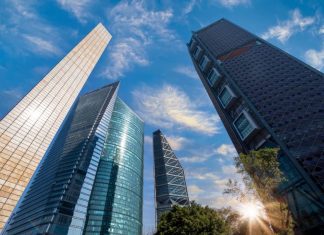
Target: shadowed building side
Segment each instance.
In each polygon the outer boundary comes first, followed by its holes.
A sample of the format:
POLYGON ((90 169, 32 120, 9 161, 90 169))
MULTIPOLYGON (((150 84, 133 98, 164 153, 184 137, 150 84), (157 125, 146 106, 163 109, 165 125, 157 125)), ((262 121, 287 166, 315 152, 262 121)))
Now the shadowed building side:
POLYGON ((179 161, 175 155, 166 139, 160 130, 158 130, 153 133, 153 142, 154 164, 155 190, 156 221, 156 224, 158 224, 161 216, 163 213, 171 210, 172 206, 176 205, 185 206, 190 204, 189 200, 185 178, 184 171, 179 161))

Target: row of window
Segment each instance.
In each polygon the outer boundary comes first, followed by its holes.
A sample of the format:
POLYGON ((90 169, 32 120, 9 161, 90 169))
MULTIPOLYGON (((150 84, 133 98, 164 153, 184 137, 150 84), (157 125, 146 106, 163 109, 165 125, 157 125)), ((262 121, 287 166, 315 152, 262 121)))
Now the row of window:
MULTIPOLYGON (((193 38, 188 46, 192 52, 193 58, 198 62, 199 68, 203 74, 206 74, 207 81, 212 88, 214 88, 218 85, 220 80, 222 76, 220 72, 218 71, 216 67, 212 66, 212 62, 207 55, 203 55, 203 50, 197 43, 193 38)), ((247 111, 243 110, 233 122, 233 126, 239 135, 241 140, 245 140, 253 132, 258 129, 258 127, 251 116, 247 111)), ((224 109, 228 109, 235 101, 237 97, 234 91, 228 85, 224 85, 220 90, 217 97, 221 105, 224 109)))

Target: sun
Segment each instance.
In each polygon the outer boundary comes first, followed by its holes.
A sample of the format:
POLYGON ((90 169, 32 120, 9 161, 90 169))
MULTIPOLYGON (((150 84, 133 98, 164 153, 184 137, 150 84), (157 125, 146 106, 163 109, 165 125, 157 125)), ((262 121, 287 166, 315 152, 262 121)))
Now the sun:
POLYGON ((243 218, 245 219, 254 220, 260 217, 261 216, 261 212, 262 208, 257 203, 253 203, 249 202, 250 203, 245 203, 241 205, 241 207, 239 211, 243 218))

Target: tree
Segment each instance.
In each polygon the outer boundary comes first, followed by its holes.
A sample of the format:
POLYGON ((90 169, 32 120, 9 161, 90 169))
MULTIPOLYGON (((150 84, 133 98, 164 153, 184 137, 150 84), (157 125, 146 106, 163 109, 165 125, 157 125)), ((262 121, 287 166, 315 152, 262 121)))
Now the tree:
POLYGON ((230 227, 228 214, 213 209, 206 206, 204 207, 194 202, 191 202, 190 206, 181 207, 179 206, 174 206, 171 211, 166 213, 162 215, 159 223, 157 229, 156 235, 208 235, 226 235, 231 234, 231 229, 230 227))
POLYGON ((276 190, 281 183, 285 181, 285 179, 279 167, 279 163, 277 157, 279 149, 273 148, 265 148, 255 151, 251 151, 247 154, 241 154, 234 159, 237 170, 243 177, 243 181, 245 185, 245 190, 243 190, 237 182, 233 180, 229 180, 227 187, 224 191, 224 193, 236 196, 240 200, 246 200, 252 197, 256 197, 262 202, 273 231, 279 234, 293 234, 293 221, 285 200, 276 195, 276 190))

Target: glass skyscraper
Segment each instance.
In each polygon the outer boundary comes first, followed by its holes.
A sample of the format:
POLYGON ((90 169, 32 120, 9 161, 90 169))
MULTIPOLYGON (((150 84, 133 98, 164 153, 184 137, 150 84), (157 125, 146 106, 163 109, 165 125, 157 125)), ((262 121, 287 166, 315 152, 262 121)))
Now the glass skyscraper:
POLYGON ((324 227, 324 125, 324 77, 322 73, 304 63, 260 38, 250 33, 225 19, 222 19, 206 27, 193 33, 188 49, 197 72, 225 127, 236 148, 239 153, 245 153, 265 147, 280 147, 279 162, 287 180, 278 189, 278 194, 284 197, 288 201, 289 207, 298 225, 298 229, 304 233, 321 234, 324 227))
POLYGON ((99 24, 70 52, 17 104, 0 122, 0 231, 4 226, 40 161, 44 155, 83 86, 111 38, 111 36, 101 23, 99 24))
POLYGON ((117 96, 118 82, 83 95, 78 101, 69 114, 55 141, 43 161, 27 192, 8 225, 5 234, 47 234, 51 235, 62 234, 80 235, 85 234, 141 234, 142 224, 143 164, 143 121, 122 101, 117 96))
POLYGON ((184 171, 179 161, 175 155, 169 144, 167 140, 160 130, 158 130, 153 133, 153 142, 154 164, 155 190, 156 221, 156 224, 158 224, 160 220, 162 214, 171 210, 172 206, 176 205, 185 206, 189 205, 189 200, 185 178, 184 171))

